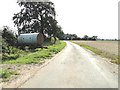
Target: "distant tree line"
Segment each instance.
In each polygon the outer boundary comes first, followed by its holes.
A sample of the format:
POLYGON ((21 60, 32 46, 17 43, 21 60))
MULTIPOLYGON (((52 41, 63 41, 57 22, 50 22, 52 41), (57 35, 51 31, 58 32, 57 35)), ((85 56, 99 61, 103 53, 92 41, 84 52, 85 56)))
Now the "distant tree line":
POLYGON ((99 39, 97 40, 104 41, 120 41, 120 39, 115 39, 117 38, 113 39, 99 39))
POLYGON ((79 37, 75 34, 63 34, 62 36, 63 38, 61 39, 66 40, 95 40, 93 41, 97 40, 97 36, 95 36, 89 37, 88 35, 84 35, 84 37, 82 38, 79 37))
POLYGON ((97 37, 99 36, 94 36, 90 37, 87 35, 83 35, 85 36, 81 39, 84 40, 95 40, 93 41, 97 40, 97 37))

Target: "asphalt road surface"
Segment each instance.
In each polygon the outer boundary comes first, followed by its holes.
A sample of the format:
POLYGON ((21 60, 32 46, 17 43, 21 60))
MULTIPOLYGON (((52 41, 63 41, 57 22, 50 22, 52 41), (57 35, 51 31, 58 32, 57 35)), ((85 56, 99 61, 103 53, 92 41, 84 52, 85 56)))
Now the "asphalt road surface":
POLYGON ((81 47, 75 44, 68 41, 66 41, 67 45, 63 51, 52 60, 51 61, 49 64, 38 71, 35 76, 30 79, 18 88, 118 88, 118 78, 117 69, 117 65, 112 64, 108 62, 102 58, 94 54, 88 50, 84 49, 81 47))

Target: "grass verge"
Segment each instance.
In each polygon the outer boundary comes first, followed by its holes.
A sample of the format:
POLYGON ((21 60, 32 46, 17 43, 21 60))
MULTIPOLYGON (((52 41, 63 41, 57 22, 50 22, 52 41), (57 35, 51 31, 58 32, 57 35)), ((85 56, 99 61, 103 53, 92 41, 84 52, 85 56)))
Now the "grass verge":
MULTIPOLYGON (((46 60, 45 59, 49 58, 53 56, 53 54, 55 54, 61 51, 66 45, 66 43, 62 41, 59 41, 61 42, 51 45, 52 44, 48 45, 50 44, 47 45, 47 49, 43 49, 39 48, 35 49, 34 52, 30 52, 26 53, 27 52, 20 53, 20 56, 15 58, 10 58, 15 56, 13 55, 12 57, 12 55, 8 57, 6 58, 8 59, 1 62, 0 63, 1 64, 8 64, 6 65, 11 64, 19 64, 23 65, 26 64, 30 64, 34 63, 35 64, 42 63, 46 60)), ((17 70, 16 71, 8 69, 8 68, 6 69, 2 68, 4 69, 0 70, 0 82, 6 82, 10 80, 12 76, 17 75, 18 75, 17 70)))
POLYGON ((62 41, 61 41, 58 43, 53 45, 47 46, 49 48, 45 49, 38 48, 34 51, 36 52, 34 52, 24 55, 23 56, 16 59, 12 59, 1 62, 4 64, 26 64, 37 63, 41 63, 45 61, 43 60, 52 56, 52 55, 57 53, 61 51, 66 45, 66 43, 62 41))
MULTIPOLYGON (((107 52, 102 51, 98 49, 87 45, 76 43, 77 44, 82 47, 88 49, 96 54, 101 56, 105 58, 111 59, 112 64, 113 63, 120 64, 119 57, 120 59, 120 56, 111 54, 107 52)), ((74 43, 75 43, 75 42, 74 41, 74 43)))
POLYGON ((2 82, 8 81, 11 76, 13 75, 17 75, 17 72, 16 71, 12 71, 5 69, 7 70, 0 70, 0 77, 2 80, 2 82))

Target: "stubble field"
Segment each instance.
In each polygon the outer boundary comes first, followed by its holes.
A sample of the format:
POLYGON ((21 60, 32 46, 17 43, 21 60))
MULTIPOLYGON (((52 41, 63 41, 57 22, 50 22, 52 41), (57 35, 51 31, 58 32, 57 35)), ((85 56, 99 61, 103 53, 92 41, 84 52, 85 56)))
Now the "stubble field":
POLYGON ((98 53, 97 54, 101 53, 99 54, 101 55, 102 53, 102 56, 104 56, 108 58, 112 59, 113 62, 114 59, 118 59, 118 41, 73 41, 74 43, 79 44, 79 45, 84 47, 88 46, 89 48, 87 49, 92 48, 93 48, 97 49, 98 53))

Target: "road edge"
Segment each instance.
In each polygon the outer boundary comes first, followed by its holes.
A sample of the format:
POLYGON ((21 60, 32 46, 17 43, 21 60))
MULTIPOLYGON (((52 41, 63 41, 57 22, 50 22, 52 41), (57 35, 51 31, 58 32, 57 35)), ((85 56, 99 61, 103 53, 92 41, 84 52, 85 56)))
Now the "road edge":
POLYGON ((34 71, 34 73, 32 75, 22 82, 15 88, 18 88, 22 86, 22 85, 30 79, 35 76, 35 75, 39 70, 43 68, 49 64, 58 56, 66 49, 67 45, 68 44, 64 41, 66 44, 66 45, 61 51, 56 54, 50 59, 46 61, 41 65, 40 64, 39 69, 38 67, 36 71, 34 71))

